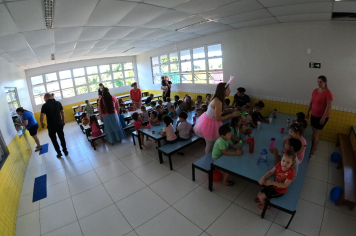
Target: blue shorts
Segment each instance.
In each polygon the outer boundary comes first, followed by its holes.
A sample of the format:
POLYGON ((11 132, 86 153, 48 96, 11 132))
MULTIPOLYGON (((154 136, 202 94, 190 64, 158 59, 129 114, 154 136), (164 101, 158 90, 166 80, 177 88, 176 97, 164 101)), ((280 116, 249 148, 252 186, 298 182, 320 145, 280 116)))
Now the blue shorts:
POLYGON ((37 135, 37 133, 39 126, 37 122, 36 124, 32 126, 29 128, 28 129, 29 132, 31 136, 33 136, 37 135))

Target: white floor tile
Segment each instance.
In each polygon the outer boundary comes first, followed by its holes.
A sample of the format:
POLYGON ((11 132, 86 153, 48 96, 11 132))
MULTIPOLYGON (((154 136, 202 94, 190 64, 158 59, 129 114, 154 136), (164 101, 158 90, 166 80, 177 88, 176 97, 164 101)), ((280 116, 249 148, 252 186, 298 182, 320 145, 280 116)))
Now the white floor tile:
MULTIPOLYGON (((187 164, 178 169, 177 168, 177 173, 178 172, 183 175, 192 180, 192 163, 198 159, 195 159, 194 161, 187 164)), ((204 172, 197 169, 195 169, 195 181, 197 184, 201 184, 207 180, 208 178, 208 177, 207 173, 204 172)))
MULTIPOLYGON (((262 212, 263 211, 258 208, 258 204, 254 202, 254 199, 257 198, 257 194, 265 187, 250 183, 247 187, 240 195, 235 201, 235 203, 244 208, 260 216, 262 212)), ((273 221, 278 212, 278 210, 272 207, 272 208, 267 210, 265 214, 265 219, 267 219, 271 221, 273 221)))
POLYGON ((113 202, 103 186, 99 184, 99 186, 93 188, 85 192, 84 192, 72 197, 73 202, 78 219, 81 219, 112 204, 113 202))
POLYGON ((183 197, 192 191, 199 186, 198 184, 176 172, 172 172, 172 173, 168 175, 154 183, 150 185, 150 188, 154 191, 167 202, 171 205, 175 203, 183 197))
MULTIPOLYGON (((186 154, 182 156, 177 154, 173 154, 171 158, 172 160, 172 165, 174 170, 176 170, 188 163, 194 161, 196 158, 197 157, 189 153, 183 149, 183 150, 179 151, 183 153, 186 154)), ((165 164, 168 168, 169 166, 169 159, 167 156, 163 155, 162 154, 163 158, 163 164, 165 164)))
POLYGON ((68 184, 70 191, 71 196, 73 196, 90 189, 101 184, 101 182, 96 173, 94 170, 92 170, 90 171, 85 173, 77 176, 70 179, 68 179, 68 184))
POLYGON ((334 166, 330 166, 329 164, 329 168, 328 183, 329 183, 342 187, 343 187, 344 183, 344 177, 343 170, 342 168, 338 169, 337 170, 334 166))
POLYGON ((62 201, 44 208, 40 209, 41 234, 45 234, 52 231, 60 228, 76 221, 77 221, 77 219, 72 202, 73 201, 69 198, 67 199, 62 201))
POLYGON ((116 161, 110 163, 95 169, 95 171, 100 179, 103 183, 113 179, 119 176, 128 172, 129 170, 120 160, 116 160, 116 161))
POLYGON ((43 167, 39 166, 34 167, 29 169, 28 168, 26 172, 24 181, 29 181, 27 180, 35 179, 37 177, 41 176, 41 168, 43 167))
POLYGON ((325 205, 327 187, 327 183, 326 183, 322 181, 311 178, 306 176, 304 181, 302 190, 300 196, 303 199, 317 204, 323 206, 325 205))
POLYGON ((81 229, 79 225, 78 221, 75 222, 58 229, 44 235, 42 236, 83 236, 81 229))
POLYGON ((34 188, 34 179, 30 179, 32 180, 24 181, 23 183, 21 195, 22 196, 29 194, 33 194, 34 188))
POLYGON ((297 233, 289 229, 285 229, 285 227, 283 227, 277 224, 273 223, 267 233, 266 236, 302 236, 302 234, 297 233))
POLYGON ((146 223, 135 229, 136 233, 141 236, 166 236, 170 235, 179 236, 197 236, 201 234, 202 230, 200 229, 180 214, 171 207, 166 210, 157 216, 146 223))
POLYGON ((126 236, 138 236, 136 232, 134 230, 132 231, 127 234, 124 235, 126 236))
POLYGON ((204 232, 199 236, 211 236, 205 232, 204 232))
POLYGON ((42 165, 42 174, 47 174, 60 169, 63 169, 65 166, 64 162, 62 162, 62 160, 55 158, 57 159, 46 163, 42 165))
POLYGON ((341 213, 340 212, 329 209, 326 208, 325 211, 322 225, 320 233, 320 235, 327 236, 339 235, 346 236, 354 236, 356 232, 356 217, 355 217, 341 213))
POLYGON ((65 167, 66 174, 68 179, 72 178, 79 175, 89 171, 93 169, 93 168, 91 165, 89 160, 88 159, 83 161, 75 163, 76 164, 70 165, 65 167))
POLYGON ((105 183, 104 182, 104 186, 113 200, 116 202, 132 194, 145 187, 146 185, 137 177, 131 172, 129 172, 125 174, 109 181, 105 183))
MULTIPOLYGON (((213 192, 229 200, 230 201, 234 201, 246 188, 249 184, 247 181, 240 178, 233 176, 229 176, 229 180, 234 182, 235 183, 232 187, 223 185, 221 182, 214 182, 213 185, 213 192)), ((204 187, 208 189, 209 181, 207 180, 201 185, 204 187)))
POLYGON ((160 213, 170 206, 148 187, 147 187, 133 194, 129 197, 122 200, 116 203, 121 212, 125 217, 133 228, 136 228, 142 224, 146 222, 160 213))
MULTIPOLYGON (((319 233, 323 217, 324 207, 301 199, 300 198, 296 209, 296 213, 289 227, 292 230, 305 235, 319 235, 319 233)), ((286 213, 281 211, 279 211, 274 222, 285 227, 290 219, 291 214, 286 213)))
POLYGON ((120 159, 130 170, 132 170, 144 165, 154 160, 155 158, 148 154, 144 152, 136 152, 132 154, 130 154, 120 159))
POLYGON ((118 158, 112 153, 108 153, 106 154, 100 154, 95 156, 91 156, 89 159, 93 167, 93 168, 97 168, 105 165, 114 161, 118 160, 118 158))
POLYGON ((32 156, 28 164, 27 169, 32 168, 37 166, 41 166, 42 164, 42 157, 38 156, 32 156))
POLYGON ((262 219, 257 215, 246 210, 234 204, 233 204, 206 230, 209 235, 215 236, 233 236, 237 235, 242 236, 254 236, 265 235, 269 228, 271 224, 271 222, 265 219, 262 219))
POLYGON ((67 156, 63 156, 61 160, 62 160, 63 164, 69 166, 67 165, 72 165, 81 161, 86 160, 89 158, 83 153, 85 152, 78 150, 71 151, 73 150, 69 150, 69 155, 67 156))
POLYGON ((31 213, 17 218, 16 227, 15 236, 36 236, 40 235, 40 218, 38 209, 37 211, 31 213))
POLYGON ((84 218, 79 221, 83 232, 84 236, 115 235, 120 236, 125 234, 131 231, 132 229, 115 205, 115 203, 89 216, 84 218))
POLYGON ((135 169, 132 172, 139 177, 142 181, 148 185, 162 178, 172 172, 171 171, 167 166, 166 166, 162 164, 155 160, 145 165, 135 169))
POLYGON ((21 196, 19 201, 18 208, 17 217, 22 216, 29 213, 39 210, 39 201, 33 202, 32 203, 33 198, 33 194, 27 194, 29 195, 21 196))
POLYGON ((67 181, 63 181, 63 182, 57 184, 49 187, 47 189, 47 197, 41 200, 40 201, 40 208, 43 208, 53 204, 61 201, 70 197, 70 194, 68 186, 67 181))
POLYGON ((61 169, 57 170, 47 174, 47 187, 48 187, 61 182, 67 179, 66 176, 65 170, 64 169, 61 169))
POLYGON ((328 166, 327 164, 323 164, 318 162, 314 162, 310 161, 308 165, 306 176, 319 180, 326 182, 328 181, 328 166))
POLYGON ((329 142, 321 140, 320 140, 317 147, 317 151, 328 151, 329 149, 329 142))
POLYGON ((137 146, 130 146, 126 147, 123 147, 122 149, 122 147, 115 149, 112 150, 113 154, 120 159, 124 157, 134 153, 139 152, 141 153, 141 151, 139 151, 139 147, 137 146))
POLYGON ((217 195, 202 187, 198 187, 198 188, 173 205, 173 207, 195 224, 201 228, 205 230, 211 224, 227 209, 231 202, 217 195))
MULTIPOLYGON (((329 151, 325 150, 319 150, 315 152, 313 156, 310 160, 311 161, 317 162, 325 164, 329 164, 328 163, 330 159, 329 151)), ((308 160, 306 159, 305 159, 306 161, 308 160)))
POLYGON ((335 205, 335 202, 332 201, 330 197, 330 193, 332 189, 332 188, 336 187, 336 185, 328 184, 328 188, 326 194, 326 208, 327 208, 344 213, 345 214, 351 215, 356 217, 356 209, 355 209, 352 211, 350 211, 348 207, 344 205, 338 206, 335 205))

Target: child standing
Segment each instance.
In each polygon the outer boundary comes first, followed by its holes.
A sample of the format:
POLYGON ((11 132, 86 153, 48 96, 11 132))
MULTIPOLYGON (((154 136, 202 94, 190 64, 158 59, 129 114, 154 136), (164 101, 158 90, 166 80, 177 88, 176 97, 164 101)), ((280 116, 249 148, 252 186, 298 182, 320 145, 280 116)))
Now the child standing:
POLYGON ((251 118, 252 116, 252 120, 255 126, 257 127, 257 122, 259 121, 265 123, 269 123, 269 120, 265 119, 261 114, 260 112, 264 107, 264 103, 261 101, 257 102, 259 103, 255 103, 253 112, 251 118))
POLYGON ((240 116, 236 117, 233 117, 230 122, 231 138, 232 142, 236 144, 237 143, 240 141, 241 141, 240 134, 240 130, 239 132, 241 125, 242 127, 242 117, 240 116))
POLYGON ((177 142, 177 137, 175 133, 173 125, 173 121, 170 116, 166 115, 164 116, 163 117, 163 121, 165 124, 167 126, 163 128, 163 131, 158 133, 159 134, 163 135, 161 136, 166 136, 166 144, 175 144, 173 143, 177 142))
MULTIPOLYGON (((136 112, 135 111, 132 115, 132 119, 134 120, 134 124, 137 135, 138 133, 138 129, 143 128, 147 128, 147 126, 143 126, 140 118, 138 113, 136 112)), ((141 139, 141 147, 144 149, 146 149, 146 146, 144 144, 144 135, 142 132, 139 138, 141 139)))
POLYGON ((195 103, 195 109, 196 109, 200 108, 202 104, 204 104, 202 100, 202 96, 200 95, 197 96, 197 101, 195 103))
POLYGON ((87 113, 89 117, 90 116, 93 114, 94 114, 94 109, 93 105, 91 105, 89 100, 85 100, 86 106, 85 106, 83 111, 87 113))
POLYGON ((163 92, 163 97, 166 97, 166 95, 168 91, 168 85, 166 79, 165 81, 165 76, 161 76, 161 89, 164 93, 163 92))
POLYGON ((150 125, 155 126, 161 125, 160 124, 160 122, 157 116, 157 112, 156 111, 152 111, 154 112, 151 112, 149 121, 150 125))
POLYGON ((188 122, 185 120, 188 118, 188 114, 185 112, 181 112, 179 115, 179 120, 176 125, 176 129, 179 133, 179 141, 183 141, 188 139, 190 138, 193 131, 192 125, 188 122))
POLYGON ((179 99, 179 97, 180 96, 176 95, 174 97, 174 104, 172 104, 176 107, 174 108, 177 108, 179 99))
MULTIPOLYGON (((223 155, 242 155, 243 151, 238 149, 237 146, 232 143, 231 138, 231 131, 229 127, 225 126, 221 126, 219 129, 219 133, 220 137, 215 143, 213 148, 212 155, 213 161, 217 160, 219 158, 223 155), (227 148, 230 147, 236 150, 235 152, 229 151, 228 152, 227 148)), ((223 175, 223 181, 222 183, 227 186, 233 186, 234 182, 228 180, 229 175, 225 172, 223 175)))
POLYGON ((171 102, 171 98, 169 97, 167 97, 166 100, 167 101, 166 106, 168 109, 173 105, 171 102))
POLYGON ((211 94, 206 94, 206 99, 205 104, 208 106, 210 104, 211 100, 211 94))
POLYGON ((174 106, 172 104, 169 108, 169 113, 168 114, 170 117, 175 119, 176 117, 177 119, 177 115, 178 115, 176 111, 175 110, 174 106))
POLYGON ((141 106, 141 110, 142 114, 141 112, 142 123, 144 123, 148 121, 149 121, 148 111, 147 113, 146 108, 145 106, 141 106))
MULTIPOLYGON (((91 126, 92 135, 93 137, 97 137, 101 135, 102 135, 102 133, 100 127, 98 123, 97 117, 95 115, 91 115, 93 116, 90 116, 90 128, 91 126)), ((105 143, 105 139, 103 138, 101 138, 103 143, 104 141, 105 143)), ((96 145, 96 143, 94 140, 94 145, 96 145)))
POLYGON ((119 118, 122 128, 125 128, 126 127, 125 114, 124 116, 123 111, 120 107, 119 116, 119 118))
POLYGON ((258 208, 263 210, 267 198, 276 198, 284 195, 287 191, 288 187, 294 179, 295 175, 294 169, 293 171, 292 165, 294 164, 296 155, 292 150, 285 150, 283 154, 282 160, 271 170, 264 175, 258 182, 261 185, 265 185, 266 187, 259 192, 258 196, 255 200, 256 203, 259 203, 258 208), (270 177, 275 174, 275 180, 273 181, 265 180, 270 177), (272 189, 268 186, 273 186, 272 189))

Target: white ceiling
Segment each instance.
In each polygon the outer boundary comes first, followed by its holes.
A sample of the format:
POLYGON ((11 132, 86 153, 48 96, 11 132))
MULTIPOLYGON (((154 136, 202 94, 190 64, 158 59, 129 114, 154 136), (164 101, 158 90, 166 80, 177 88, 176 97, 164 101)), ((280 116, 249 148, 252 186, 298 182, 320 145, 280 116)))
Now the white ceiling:
POLYGON ((55 0, 54 11, 53 29, 46 29, 44 19, 43 0, 0 0, 0 56, 24 69, 32 68, 71 61, 107 57, 134 55, 176 42, 201 36, 240 28, 288 22, 309 21, 330 21, 332 11, 344 12, 356 12, 356 2, 325 0, 127 0, 123 1, 115 0, 55 0), (174 30, 206 20, 212 20, 203 24, 199 24, 183 29, 178 32, 174 30), (55 53, 55 60, 50 59, 52 53, 55 53))

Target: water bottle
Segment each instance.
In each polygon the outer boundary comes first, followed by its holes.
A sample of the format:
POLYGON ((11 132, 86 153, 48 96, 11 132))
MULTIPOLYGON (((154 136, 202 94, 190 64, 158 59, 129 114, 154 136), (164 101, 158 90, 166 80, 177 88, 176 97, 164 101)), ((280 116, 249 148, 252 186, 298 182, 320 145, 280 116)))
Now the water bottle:
POLYGON ((257 123, 257 129, 260 130, 261 128, 261 122, 259 120, 257 123))
POLYGON ((275 148, 275 138, 273 137, 272 139, 271 137, 270 148, 275 148))
POLYGON ((242 149, 243 145, 243 142, 240 140, 237 145, 238 149, 242 149))
POLYGON ((272 120, 273 118, 271 114, 269 117, 269 123, 272 123, 272 120))
POLYGON ((273 118, 276 118, 277 116, 277 109, 274 109, 273 114, 273 118))
POLYGON ((288 116, 287 121, 286 127, 289 127, 290 123, 290 118, 288 116))
POLYGON ((254 151, 254 147, 255 143, 253 140, 250 144, 249 149, 249 153, 253 153, 254 151))

